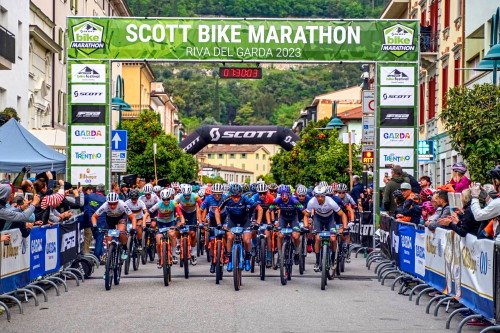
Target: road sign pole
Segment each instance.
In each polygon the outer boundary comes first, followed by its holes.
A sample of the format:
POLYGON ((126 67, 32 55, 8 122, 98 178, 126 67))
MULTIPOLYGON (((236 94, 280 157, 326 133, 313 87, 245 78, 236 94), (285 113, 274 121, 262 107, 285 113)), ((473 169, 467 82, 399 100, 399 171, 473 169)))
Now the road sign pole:
POLYGON ((153 143, 154 162, 155 181, 156 186, 158 183, 157 171, 156 160, 157 144, 155 143, 153 143))

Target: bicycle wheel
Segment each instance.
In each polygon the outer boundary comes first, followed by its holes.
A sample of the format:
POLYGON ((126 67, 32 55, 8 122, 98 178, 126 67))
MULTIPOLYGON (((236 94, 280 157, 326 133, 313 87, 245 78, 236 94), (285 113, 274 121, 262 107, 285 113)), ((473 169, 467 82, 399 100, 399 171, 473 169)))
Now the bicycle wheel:
POLYGON ((201 257, 199 256, 203 254, 202 248, 201 235, 202 230, 198 227, 197 229, 196 227, 196 239, 197 253, 197 257, 201 257))
POLYGON ((185 236, 182 240, 182 244, 183 250, 182 248, 183 254, 183 258, 182 258, 184 270, 184 275, 186 280, 187 279, 189 278, 189 255, 188 238, 186 237, 185 236))
POLYGON ((294 253, 294 247, 292 243, 292 242, 291 238, 288 243, 287 254, 285 257, 286 259, 286 274, 287 280, 291 280, 293 267, 294 261, 293 263, 294 253))
POLYGON ((167 286, 169 285, 169 281, 170 267, 168 262, 167 249, 167 245, 166 241, 162 241, 162 247, 161 257, 162 261, 163 275, 164 285, 167 286))
POLYGON ((321 290, 325 290, 326 288, 327 282, 328 276, 327 278, 329 267, 329 249, 328 245, 324 244, 322 247, 321 254, 322 258, 321 259, 322 268, 321 273, 321 290))
POLYGON ((266 264, 266 239, 265 237, 262 237, 260 241, 259 251, 260 259, 260 278, 261 280, 265 280, 266 264))
POLYGON ((339 258, 340 273, 341 272, 343 273, 345 270, 345 265, 347 254, 347 248, 343 246, 346 244, 342 244, 341 250, 339 258))
POLYGON ((301 243, 299 249, 299 271, 300 275, 303 275, 305 270, 305 258, 307 253, 306 250, 306 239, 302 234, 301 239, 301 243))
POLYGON ((137 244, 135 244, 139 241, 135 238, 134 244, 134 248, 132 252, 132 260, 133 270, 136 271, 138 270, 140 261, 140 253, 137 248, 137 244))
POLYGON ((155 258, 156 248, 156 243, 155 239, 153 235, 150 235, 150 245, 149 243, 148 253, 150 261, 153 262, 155 258))
POLYGON ((241 248, 238 246, 234 246, 233 253, 232 252, 233 273, 233 277, 234 287, 236 291, 240 290, 241 282, 241 275, 240 260, 241 252, 240 254, 241 248))
POLYGON ((215 257, 216 261, 216 284, 219 284, 222 279, 222 272, 223 268, 221 260, 222 254, 222 242, 216 242, 217 246, 216 247, 215 257))
POLYGON ((251 254, 250 263, 251 267, 250 272, 253 273, 254 273, 255 269, 256 255, 257 255, 256 250, 256 248, 254 248, 251 254))
POLYGON ((142 244, 142 251, 140 252, 141 262, 144 265, 146 265, 147 261, 147 251, 148 243, 147 238, 149 237, 149 233, 144 231, 141 246, 142 244))
POLYGON ((114 259, 114 283, 115 285, 119 285, 121 277, 121 273, 122 269, 123 261, 120 256, 121 256, 121 251, 122 247, 120 245, 115 252, 114 259))
POLYGON ((106 290, 110 290, 112 286, 112 284, 114 273, 113 265, 114 253, 116 250, 115 246, 112 242, 109 246, 106 257, 105 272, 104 278, 105 282, 105 288, 106 290))
POLYGON ((280 280, 282 285, 286 285, 287 284, 286 267, 287 265, 285 256, 287 256, 287 250, 288 248, 287 241, 284 241, 282 247, 281 251, 278 252, 278 260, 280 264, 280 280))
POLYGON ((129 273, 130 266, 132 254, 133 253, 132 251, 134 247, 133 246, 134 241, 132 240, 135 239, 131 236, 130 238, 129 236, 127 243, 128 255, 126 261, 125 259, 124 271, 125 275, 128 275, 129 273))

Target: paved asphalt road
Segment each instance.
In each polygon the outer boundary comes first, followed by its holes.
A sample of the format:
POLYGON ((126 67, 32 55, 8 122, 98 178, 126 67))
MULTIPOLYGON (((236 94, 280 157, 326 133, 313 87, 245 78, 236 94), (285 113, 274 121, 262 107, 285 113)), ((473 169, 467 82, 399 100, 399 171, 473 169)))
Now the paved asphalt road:
MULTIPOLYGON (((266 281, 260 281, 257 275, 248 273, 243 276, 243 285, 241 291, 235 292, 232 283, 232 276, 227 273, 221 285, 215 285, 215 277, 210 274, 206 260, 201 260, 197 266, 191 266, 192 276, 186 281, 179 266, 174 267, 174 275, 170 286, 164 288, 160 270, 152 262, 140 267, 138 271, 123 277, 119 286, 113 286, 112 291, 104 291, 103 266, 94 272, 93 277, 77 288, 74 281, 68 281, 69 292, 56 296, 54 290, 49 290, 49 301, 45 304, 42 299, 39 307, 35 307, 33 300, 25 304, 25 315, 20 315, 16 308, 12 308, 13 317, 10 323, 6 321, 6 315, 0 315, 0 332, 206 332, 418 332, 451 332, 445 329, 445 308, 441 309, 438 318, 425 313, 426 295, 419 307, 405 297, 390 289, 392 281, 381 287, 372 271, 367 271, 362 258, 353 259, 342 278, 333 280, 324 291, 320 290, 320 276, 312 271, 312 256, 308 256, 308 265, 304 276, 296 276, 285 286, 281 286, 278 271, 271 271, 266 281)), ((479 332, 481 327, 465 327, 464 332, 479 332)), ((460 317, 452 321, 452 331, 456 330, 460 317)))

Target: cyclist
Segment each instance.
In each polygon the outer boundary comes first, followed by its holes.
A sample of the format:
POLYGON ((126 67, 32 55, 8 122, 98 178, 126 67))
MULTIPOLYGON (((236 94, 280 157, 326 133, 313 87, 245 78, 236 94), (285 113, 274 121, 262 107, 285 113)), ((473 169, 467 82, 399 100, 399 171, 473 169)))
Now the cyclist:
MULTIPOLYGON (((192 192, 192 186, 188 184, 181 184, 180 189, 181 193, 176 196, 174 200, 179 206, 182 212, 186 225, 196 225, 199 220, 200 222, 200 208, 202 201, 198 195, 192 192)), ((189 231, 191 242, 191 265, 197 265, 196 250, 196 230, 191 230, 189 231)), ((180 234, 177 230, 177 238, 180 239, 180 234)))
POLYGON ((180 193, 180 187, 179 182, 172 182, 171 184, 171 188, 173 188, 176 194, 180 193))
POLYGON ((354 209, 358 208, 354 200, 347 191, 348 191, 347 186, 346 184, 342 183, 341 183, 337 185, 337 194, 336 196, 340 198, 344 204, 348 212, 348 217, 350 221, 350 222, 354 222, 355 218, 355 213, 354 209))
MULTIPOLYGON (((159 197, 154 194, 153 191, 153 187, 152 185, 148 183, 143 188, 143 195, 139 197, 139 200, 143 201, 146 206, 147 209, 149 209, 155 205, 156 203, 160 202, 160 201, 159 197)), ((156 214, 153 214, 152 217, 156 217, 156 214)))
POLYGON ((272 184, 269 184, 268 189, 270 194, 275 198, 277 197, 277 193, 278 185, 274 183, 270 183, 272 184))
MULTIPOLYGON (((215 216, 215 211, 226 197, 223 193, 223 188, 221 184, 217 183, 212 186, 212 188, 207 196, 203 202, 201 206, 201 221, 206 221, 208 214, 209 227, 217 227, 217 222, 215 216)), ((223 225, 227 215, 227 211, 224 209, 220 214, 220 218, 223 225)), ((215 263, 212 263, 210 269, 210 273, 215 273, 215 263)), ((211 229, 210 234, 210 238, 215 237, 213 232, 211 229)), ((214 255, 212 252, 212 256, 214 255)))
MULTIPOLYGON (((347 228, 347 217, 346 215, 335 202, 332 198, 326 196, 326 186, 316 186, 314 190, 314 197, 309 202, 306 210, 307 214, 313 214, 313 229, 318 232, 325 230, 330 231, 331 235, 330 240, 330 246, 332 250, 332 257, 336 249, 336 231, 334 217, 335 212, 341 217, 343 228, 347 228)), ((314 271, 316 272, 320 271, 320 248, 321 240, 318 233, 316 237, 314 249, 316 254, 316 262, 314 266, 314 271)))
MULTIPOLYGON (((297 199, 291 195, 291 190, 289 185, 280 185, 278 188, 279 197, 274 200, 273 204, 270 205, 267 214, 269 220, 270 218, 271 212, 277 209, 280 212, 278 222, 279 220, 279 228, 284 228, 288 227, 293 228, 292 236, 293 242, 295 248, 294 257, 295 264, 298 264, 298 248, 300 244, 300 230, 298 216, 298 212, 305 212, 305 209, 303 205, 299 203, 297 199)), ((282 243, 284 235, 280 232, 278 238, 278 249, 282 249, 282 243)), ((307 227, 309 222, 307 218, 304 218, 304 226, 307 227)))
MULTIPOLYGON (((265 216, 268 225, 272 225, 272 221, 274 220, 274 212, 270 212, 270 215, 267 213, 271 204, 273 204, 275 198, 268 191, 268 186, 264 183, 261 182, 256 184, 255 188, 256 194, 252 198, 253 201, 260 205, 263 211, 263 216, 265 216)), ((272 256, 272 247, 271 230, 265 231, 267 246, 267 252, 266 267, 270 268, 272 264, 271 260, 272 256)))
POLYGON ((160 193, 162 189, 162 187, 158 185, 156 185, 153 187, 153 191, 155 195, 159 198, 160 198, 160 193))
POLYGON ((138 244, 137 249, 142 252, 142 233, 143 221, 149 221, 149 214, 146 206, 144 202, 139 199, 139 192, 136 188, 129 191, 129 199, 125 203, 135 216, 136 218, 136 228, 138 244))
MULTIPOLYGON (((262 207, 254 201, 250 197, 242 195, 242 187, 238 184, 232 184, 229 189, 230 196, 224 199, 215 211, 215 216, 217 227, 222 226, 222 220, 221 215, 225 208, 227 211, 227 223, 229 229, 238 226, 248 229, 250 227, 249 210, 255 209, 257 213, 257 224, 260 224, 262 219, 262 207)), ((245 230, 243 237, 245 252, 245 270, 250 271, 250 252, 252 248, 252 230, 245 230)), ((234 235, 229 231, 227 235, 227 244, 226 242, 227 257, 231 258, 234 235)), ((231 272, 233 268, 233 264, 231 260, 227 267, 228 272, 231 272)))
MULTIPOLYGON (((308 202, 311 200, 311 196, 307 194, 308 190, 304 185, 298 184, 295 191, 295 195, 300 204, 301 203, 303 207, 307 207, 308 202)), ((310 234, 307 234, 307 252, 309 253, 313 251, 312 248, 312 239, 310 234)), ((298 213, 298 217, 299 221, 306 219, 304 218, 311 219, 302 212, 304 211, 299 211, 298 213)), ((311 225, 309 222, 309 226, 311 225)))
MULTIPOLYGON (((135 216, 127 205, 123 201, 119 200, 119 194, 112 192, 106 196, 106 201, 91 217, 92 228, 97 229, 97 219, 101 214, 106 214, 106 228, 111 229, 117 229, 121 231, 126 231, 126 218, 127 216, 132 223, 132 228, 129 233, 134 234, 136 227, 136 220, 135 216)), ((122 244, 123 248, 121 256, 122 260, 126 260, 128 258, 127 247, 127 235, 121 232, 119 238, 122 244)))
MULTIPOLYGON (((160 192, 161 201, 159 202, 149 209, 149 212, 153 213, 158 212, 156 223, 152 223, 152 227, 167 228, 174 226, 176 217, 180 218, 180 225, 185 223, 183 214, 177 203, 172 199, 175 194, 174 188, 166 188, 160 192)), ((175 230, 169 230, 168 235, 172 249, 176 243, 176 234, 175 230)), ((157 231, 156 236, 157 253, 161 253, 161 241, 162 233, 158 232, 157 231)), ((177 258, 172 252, 172 259, 173 263, 177 263, 177 258)), ((160 260, 158 261, 158 268, 162 268, 160 260)))

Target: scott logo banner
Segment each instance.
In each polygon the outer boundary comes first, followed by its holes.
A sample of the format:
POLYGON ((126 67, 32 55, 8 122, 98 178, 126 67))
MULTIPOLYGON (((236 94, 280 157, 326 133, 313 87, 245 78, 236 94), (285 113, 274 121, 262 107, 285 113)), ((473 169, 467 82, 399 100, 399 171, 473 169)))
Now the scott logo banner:
POLYGON ((102 84, 103 85, 72 85, 71 100, 72 104, 102 104, 106 103, 106 85, 102 84))
POLYGON ((223 144, 278 144, 286 150, 291 150, 300 139, 298 136, 289 129, 279 126, 205 126, 198 129, 181 142, 179 146, 187 153, 195 154, 208 144, 212 143, 223 144))

